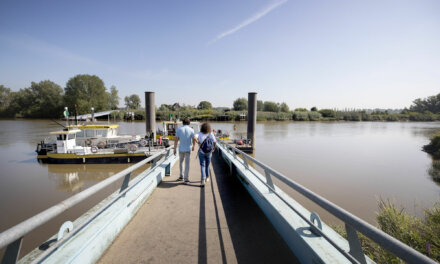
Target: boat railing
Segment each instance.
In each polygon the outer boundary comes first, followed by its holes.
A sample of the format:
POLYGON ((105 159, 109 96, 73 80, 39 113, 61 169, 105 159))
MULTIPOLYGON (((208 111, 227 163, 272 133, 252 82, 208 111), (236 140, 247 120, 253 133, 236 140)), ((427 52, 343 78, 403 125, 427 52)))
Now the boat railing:
POLYGON ((393 237, 375 227, 340 207, 301 185, 277 171, 273 169, 242 151, 230 145, 223 141, 218 140, 219 145, 228 152, 250 172, 261 182, 268 188, 268 191, 274 194, 290 208, 298 214, 303 220, 309 224, 315 233, 323 237, 339 251, 354 263, 367 263, 364 255, 357 232, 361 233, 373 241, 399 258, 409 263, 436 263, 435 261, 426 256, 393 237), (278 193, 272 180, 272 176, 315 203, 331 214, 344 222, 350 250, 347 252, 343 249, 319 228, 320 219, 316 213, 312 213, 311 216, 304 216, 294 208, 290 204, 283 196, 278 193), (250 166, 250 161, 264 171, 265 177, 258 173, 257 170, 250 166), (314 224, 315 218, 318 223, 318 227, 314 224))
POLYGON ((160 159, 169 157, 172 153, 171 151, 172 147, 168 147, 144 160, 141 161, 118 173, 100 182, 77 194, 70 197, 65 200, 26 220, 0 233, 0 249, 7 247, 2 259, 2 263, 15 263, 18 259, 21 246, 24 236, 28 234, 35 229, 46 223, 81 202, 104 189, 120 179, 124 178, 120 192, 122 193, 128 187, 131 175, 132 172, 148 163, 152 163, 152 165, 147 169, 152 170, 160 164, 160 159))

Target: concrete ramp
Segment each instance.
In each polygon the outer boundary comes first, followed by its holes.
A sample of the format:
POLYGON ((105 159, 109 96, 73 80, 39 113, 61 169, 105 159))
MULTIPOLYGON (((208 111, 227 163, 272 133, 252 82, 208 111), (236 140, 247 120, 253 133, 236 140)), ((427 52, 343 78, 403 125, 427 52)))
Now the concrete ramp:
POLYGON ((165 177, 144 205, 133 219, 104 254, 98 263, 297 263, 298 261, 284 241, 246 191, 237 178, 229 175, 229 169, 221 158, 214 154, 211 169, 211 179, 204 188, 200 188, 200 170, 199 161, 192 152, 190 174, 190 185, 184 185, 177 179, 179 175, 179 167, 177 163, 173 166, 171 177, 165 177))

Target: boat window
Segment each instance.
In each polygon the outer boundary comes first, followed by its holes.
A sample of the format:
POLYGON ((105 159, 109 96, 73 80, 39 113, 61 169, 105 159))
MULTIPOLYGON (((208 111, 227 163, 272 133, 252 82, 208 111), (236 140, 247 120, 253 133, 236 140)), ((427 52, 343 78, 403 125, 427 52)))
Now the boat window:
POLYGON ((57 136, 57 140, 65 140, 66 139, 66 135, 61 134, 57 136))
POLYGON ((75 139, 75 134, 68 134, 68 139, 75 139))
POLYGON ((94 137, 95 135, 95 130, 91 129, 85 130, 86 132, 86 137, 94 137))
POLYGON ((76 133, 77 137, 84 137, 84 132, 82 129, 80 132, 76 133))
POLYGON ((107 137, 107 130, 96 130, 96 136, 99 137, 107 137))

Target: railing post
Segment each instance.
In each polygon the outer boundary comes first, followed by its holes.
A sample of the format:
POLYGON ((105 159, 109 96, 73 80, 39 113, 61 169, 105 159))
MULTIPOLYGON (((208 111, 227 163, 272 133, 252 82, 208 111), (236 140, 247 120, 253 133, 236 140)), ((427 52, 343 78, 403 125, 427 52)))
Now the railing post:
POLYGON ((125 177, 122 184, 120 189, 120 193, 124 191, 128 186, 130 180, 131 174, 132 173, 128 173, 125 177))
POLYGON ((243 154, 242 156, 245 168, 248 169, 249 169, 249 166, 247 160, 246 155, 243 154))
POLYGON ((345 227, 349 244, 350 249, 349 254, 359 261, 359 263, 365 264, 367 263, 361 245, 357 232, 352 226, 346 223, 345 222, 345 227))
POLYGON ((152 168, 156 167, 157 161, 158 158, 156 157, 157 158, 153 159, 153 164, 152 162, 151 168, 152 168))
POLYGON ((273 182, 271 177, 270 172, 269 170, 266 169, 264 170, 265 172, 267 186, 268 185, 271 187, 267 189, 269 189, 269 192, 273 192, 273 190, 275 190, 273 182))
POLYGON ((0 263, 5 264, 16 263, 18 259, 22 243, 23 239, 23 237, 21 237, 7 246, 6 250, 2 259, 2 262, 0 263))
POLYGON ((233 155, 235 159, 237 159, 237 155, 236 154, 235 149, 231 149, 233 155))

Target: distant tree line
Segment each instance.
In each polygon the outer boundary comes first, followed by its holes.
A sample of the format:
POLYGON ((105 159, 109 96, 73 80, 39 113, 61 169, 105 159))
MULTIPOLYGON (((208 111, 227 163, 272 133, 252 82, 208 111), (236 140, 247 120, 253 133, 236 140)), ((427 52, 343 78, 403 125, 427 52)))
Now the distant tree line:
MULTIPOLYGON (((68 106, 71 117, 77 107, 78 114, 89 113, 93 106, 96 112, 106 110, 117 109, 119 102, 118 90, 112 85, 108 92, 103 81, 96 75, 79 74, 69 79, 64 89, 59 85, 51 81, 32 82, 30 86, 15 92, 0 84, 0 117, 58 118, 62 116, 64 106, 68 106)), ((285 102, 257 101, 257 121, 274 120, 317 121, 332 121, 336 120, 355 121, 431 121, 440 120, 440 94, 426 98, 414 100, 412 105, 399 113, 384 111, 378 111, 368 112, 364 110, 319 109, 315 107, 308 109, 299 107, 291 110, 285 102)), ((233 103, 232 108, 224 107, 214 108, 211 102, 202 100, 197 106, 181 105, 177 103, 172 105, 162 104, 156 111, 157 119, 166 120, 187 117, 197 120, 240 120, 247 119, 248 102, 246 98, 237 98, 233 103)), ((145 112, 140 110, 141 101, 138 95, 133 94, 124 98, 127 112, 135 112, 135 119, 145 119, 145 112)), ((114 117, 122 119, 127 114, 123 111, 118 113, 113 113, 114 117)))
MULTIPOLYGON (((435 108, 440 106, 440 94, 438 95, 429 97, 426 99, 416 99, 410 107, 411 108, 400 111, 379 110, 371 111, 351 109, 340 110, 336 109, 318 109, 316 106, 309 109, 299 107, 291 110, 285 102, 279 103, 278 102, 257 100, 257 121, 273 120, 316 121, 433 121, 440 120, 440 110, 435 108)), ((180 107, 177 103, 173 105, 168 105, 164 104, 159 107, 156 112, 158 120, 166 120, 184 117, 189 117, 196 120, 242 120, 243 116, 247 119, 248 102, 246 98, 237 98, 233 103, 232 108, 223 107, 219 108, 213 108, 211 103, 207 101, 200 102, 197 107, 189 106, 180 107)), ((139 119, 142 119, 143 112, 139 112, 139 119)))
MULTIPOLYGON (((30 87, 23 88, 15 92, 1 84, 0 87, 0 117, 17 117, 40 118, 56 118, 61 117, 65 106, 67 106, 72 117, 76 108, 78 114, 90 113, 92 106, 96 112, 107 110, 113 110, 118 108, 120 98, 118 95, 118 91, 115 86, 111 86, 108 92, 103 81, 96 75, 79 74, 69 79, 64 89, 59 85, 49 80, 37 82, 31 82, 30 87)), ((140 108, 140 99, 138 95, 125 96, 125 102, 128 109, 136 109, 140 108)))

